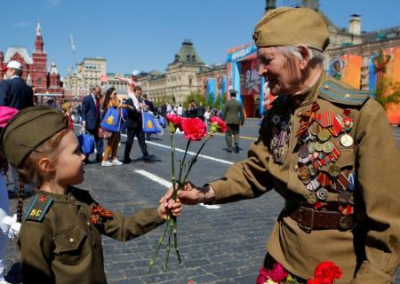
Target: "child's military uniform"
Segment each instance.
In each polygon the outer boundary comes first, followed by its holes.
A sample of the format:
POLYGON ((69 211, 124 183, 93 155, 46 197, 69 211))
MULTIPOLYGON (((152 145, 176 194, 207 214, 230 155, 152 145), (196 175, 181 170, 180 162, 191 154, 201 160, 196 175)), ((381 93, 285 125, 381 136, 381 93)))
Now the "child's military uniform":
POLYGON ((88 192, 70 186, 68 194, 63 195, 50 193, 41 191, 35 198, 25 217, 22 227, 19 241, 21 252, 21 260, 23 279, 23 283, 107 283, 104 267, 101 233, 117 240, 126 241, 142 235, 165 222, 159 216, 156 209, 144 209, 129 217, 124 217, 122 213, 107 210, 93 200, 88 192))
POLYGON ((393 283, 400 256, 400 207, 398 203, 400 199, 400 157, 398 148, 382 107, 365 93, 354 89, 327 76, 324 72, 317 83, 310 89, 296 97, 278 97, 261 125, 259 140, 250 147, 247 159, 232 166, 221 180, 210 183, 216 193, 216 203, 223 203, 246 198, 254 198, 273 188, 286 199, 286 204, 273 229, 267 247, 268 253, 292 273, 304 279, 312 278, 314 268, 322 261, 334 261, 343 271, 343 277, 334 283, 393 283))
MULTIPOLYGON (((40 191, 28 211, 21 228, 19 243, 21 252, 21 260, 23 283, 69 283, 73 284, 88 283, 107 283, 104 268, 104 262, 101 239, 102 234, 121 241, 126 241, 146 233, 164 222, 158 214, 156 209, 144 209, 126 218, 119 212, 109 211, 94 201, 88 192, 70 186, 66 194, 53 194, 48 192, 40 191)), ((21 111, 10 120, 0 135, 0 149, 5 155, 9 163, 18 168, 22 166, 26 158, 40 145, 64 129, 68 128, 65 118, 62 114, 53 108, 47 107, 31 107, 21 111)))

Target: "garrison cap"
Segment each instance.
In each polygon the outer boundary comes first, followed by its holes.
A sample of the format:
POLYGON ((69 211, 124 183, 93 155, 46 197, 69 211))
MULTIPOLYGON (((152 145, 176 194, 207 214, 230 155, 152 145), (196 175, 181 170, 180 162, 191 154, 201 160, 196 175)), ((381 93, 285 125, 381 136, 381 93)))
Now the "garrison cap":
POLYGON ((0 140, 0 148, 10 164, 16 167, 21 167, 24 161, 33 150, 60 131, 68 127, 67 123, 63 115, 54 108, 42 106, 34 106, 22 110, 11 119, 1 133, 0 140))
POLYGON ((292 46, 300 44, 304 44, 311 48, 316 49, 323 52, 329 44, 329 35, 327 26, 321 14, 311 9, 306 8, 281 7, 276 9, 268 11, 257 24, 253 36, 253 38, 257 47, 292 46))

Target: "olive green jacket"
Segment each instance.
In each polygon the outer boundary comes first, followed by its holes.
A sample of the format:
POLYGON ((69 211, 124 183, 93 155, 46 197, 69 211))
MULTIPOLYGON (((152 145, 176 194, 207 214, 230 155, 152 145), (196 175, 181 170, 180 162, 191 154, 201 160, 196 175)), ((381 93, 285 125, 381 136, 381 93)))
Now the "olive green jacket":
POLYGON ((244 123, 244 119, 243 108, 242 104, 238 101, 236 99, 232 98, 226 102, 224 109, 223 114, 224 121, 228 124, 239 124, 243 125, 244 123))
MULTIPOLYGON (((316 229, 308 232, 300 228, 296 221, 282 211, 271 233, 267 247, 267 251, 290 272, 304 279, 312 278, 314 269, 322 261, 333 261, 343 270, 343 276, 335 284, 354 283, 367 284, 394 283, 394 276, 400 262, 400 159, 398 147, 383 109, 374 99, 368 99, 361 93, 357 96, 358 91, 323 74, 315 85, 296 99, 288 100, 289 104, 284 104, 285 99, 278 98, 261 125, 258 139, 248 151, 248 158, 233 165, 223 178, 210 183, 216 194, 215 203, 225 203, 245 199, 255 198, 274 188, 287 201, 306 202, 315 199, 315 192, 309 190, 299 178, 298 165, 299 158, 298 139, 295 135, 300 126, 300 115, 310 110, 315 101, 320 105, 320 112, 328 110, 337 115, 343 113, 344 108, 350 110, 354 125, 349 133, 354 139, 353 147, 341 147, 337 137, 333 137, 331 141, 337 145, 341 153, 336 163, 345 174, 356 173, 357 177, 354 193, 354 207, 357 225, 353 230, 316 229), (291 133, 289 141, 283 150, 285 154, 281 163, 275 162, 270 149, 272 134, 272 121, 277 113, 283 113, 289 118, 291 133)), ((328 199, 334 200, 338 196, 330 192, 328 199)))
POLYGON ((45 192, 39 192, 38 198, 52 198, 53 202, 48 204, 50 208, 41 211, 43 219, 39 221, 29 220, 30 215, 34 216, 37 211, 35 203, 28 211, 26 219, 22 224, 19 242, 21 251, 21 259, 23 283, 69 283, 73 284, 90 283, 107 283, 104 267, 104 261, 101 236, 103 234, 120 241, 126 241, 142 235, 165 222, 159 216, 156 209, 144 209, 126 218, 119 212, 111 211, 112 218, 100 217, 95 225, 92 219, 92 207, 97 204, 87 191, 71 187, 69 193, 64 195, 52 194, 45 192))

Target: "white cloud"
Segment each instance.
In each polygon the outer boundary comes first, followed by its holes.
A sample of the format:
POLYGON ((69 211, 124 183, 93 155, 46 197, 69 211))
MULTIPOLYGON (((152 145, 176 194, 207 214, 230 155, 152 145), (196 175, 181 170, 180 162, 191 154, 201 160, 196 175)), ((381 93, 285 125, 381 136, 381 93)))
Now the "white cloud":
POLYGON ((13 28, 24 28, 30 25, 29 24, 28 22, 19 22, 17 23, 16 23, 9 25, 13 28))
POLYGON ((61 2, 61 0, 48 0, 48 3, 52 6, 56 6, 60 4, 61 2))

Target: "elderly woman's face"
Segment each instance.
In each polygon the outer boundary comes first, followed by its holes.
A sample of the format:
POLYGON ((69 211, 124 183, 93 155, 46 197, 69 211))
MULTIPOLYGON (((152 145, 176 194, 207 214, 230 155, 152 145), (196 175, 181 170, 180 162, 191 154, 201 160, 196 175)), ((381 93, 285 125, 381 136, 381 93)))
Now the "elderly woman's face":
POLYGON ((301 71, 299 67, 299 60, 293 56, 293 58, 288 58, 280 49, 273 47, 262 47, 258 49, 257 57, 258 61, 258 71, 260 76, 263 76, 269 87, 272 94, 277 95, 288 95, 295 94, 298 90, 299 85, 301 78, 301 71))

